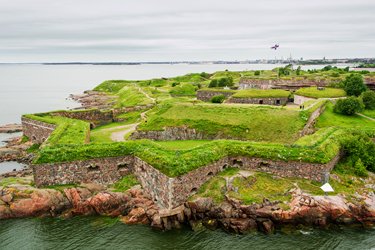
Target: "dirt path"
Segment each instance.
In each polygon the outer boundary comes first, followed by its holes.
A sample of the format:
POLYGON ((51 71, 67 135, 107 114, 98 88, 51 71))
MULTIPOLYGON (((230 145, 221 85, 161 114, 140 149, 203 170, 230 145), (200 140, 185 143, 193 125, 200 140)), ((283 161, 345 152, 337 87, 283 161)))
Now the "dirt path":
POLYGON ((355 113, 358 115, 365 118, 370 120, 375 121, 375 119, 360 113, 355 113))
POLYGON ((131 124, 123 126, 120 126, 113 129, 125 128, 124 129, 124 130, 113 132, 111 135, 111 140, 117 142, 125 141, 125 135, 131 132, 136 130, 136 128, 139 123, 134 123, 136 124, 131 124))

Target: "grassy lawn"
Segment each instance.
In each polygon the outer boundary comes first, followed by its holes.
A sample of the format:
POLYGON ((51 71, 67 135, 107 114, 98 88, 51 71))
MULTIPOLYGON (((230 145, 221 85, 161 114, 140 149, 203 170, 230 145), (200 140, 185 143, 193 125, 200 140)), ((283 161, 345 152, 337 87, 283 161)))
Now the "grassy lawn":
POLYGON ((235 93, 232 97, 235 98, 272 98, 283 97, 287 97, 291 94, 290 93, 289 91, 272 89, 268 90, 254 89, 250 89, 246 90, 241 90, 235 93))
POLYGON ((353 129, 362 130, 375 130, 375 122, 357 115, 352 116, 348 116, 339 114, 333 112, 333 105, 332 103, 328 103, 324 112, 319 118, 316 126, 317 128, 332 127, 337 127, 353 129))
POLYGON ((219 135, 236 139, 240 139, 256 141, 263 141, 289 143, 293 142, 298 136, 298 132, 303 128, 305 121, 299 116, 299 112, 294 110, 268 107, 245 107, 217 105, 169 105, 149 113, 149 117, 146 123, 141 123, 139 130, 163 130, 164 127, 174 127, 186 125, 211 136, 219 136, 219 135))
POLYGON ((139 184, 138 180, 136 179, 135 175, 131 174, 129 175, 123 177, 123 178, 112 185, 111 188, 114 192, 123 192, 129 189, 134 186, 139 184))
POLYGON ((139 105, 144 105, 152 103, 151 99, 146 97, 139 89, 138 87, 132 86, 124 86, 118 93, 117 91, 118 98, 117 102, 116 107, 127 107, 139 105))
POLYGON ((302 88, 296 91, 295 94, 297 95, 314 98, 331 98, 342 97, 346 96, 346 92, 342 89, 330 88, 324 88, 324 90, 318 90, 317 87, 310 87, 306 88, 302 88))
POLYGON ((362 112, 361 113, 367 116, 375 119, 375 110, 366 110, 368 109, 365 110, 362 112))
POLYGON ((155 143, 166 149, 171 150, 184 150, 189 149, 206 144, 207 143, 211 141, 205 140, 187 140, 183 141, 179 140, 181 141, 156 141, 155 143))

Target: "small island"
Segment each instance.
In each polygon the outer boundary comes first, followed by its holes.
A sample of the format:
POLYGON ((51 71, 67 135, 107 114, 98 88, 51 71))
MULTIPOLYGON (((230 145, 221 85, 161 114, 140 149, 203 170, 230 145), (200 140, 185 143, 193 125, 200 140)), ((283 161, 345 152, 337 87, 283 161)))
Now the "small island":
POLYGON ((31 169, 0 176, 0 219, 39 216, 59 216, 65 218, 78 215, 102 215, 120 218, 126 224, 148 224, 163 231, 189 224, 194 230, 204 227, 211 229, 222 228, 230 232, 241 233, 256 230, 272 233, 276 228, 302 225, 326 227, 330 224, 360 224, 366 227, 375 224, 375 143, 375 72, 357 71, 328 66, 320 70, 305 70, 288 65, 274 70, 228 71, 193 73, 176 77, 134 81, 128 80, 108 80, 81 95, 72 95, 83 107, 76 110, 60 110, 34 114, 25 114, 22 118, 23 137, 9 145, 6 152, 0 154, 1 160, 16 160, 31 163, 31 169), (333 188, 333 192, 325 194, 320 187, 328 182, 333 188))

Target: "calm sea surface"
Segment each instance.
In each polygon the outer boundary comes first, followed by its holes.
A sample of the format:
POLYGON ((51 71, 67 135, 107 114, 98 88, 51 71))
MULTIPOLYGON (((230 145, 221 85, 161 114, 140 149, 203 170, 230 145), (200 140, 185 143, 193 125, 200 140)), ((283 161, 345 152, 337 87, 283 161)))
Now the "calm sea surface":
MULTIPOLYGON (((375 249, 375 229, 343 228, 337 228, 330 230, 306 229, 293 231, 288 233, 278 232, 273 235, 266 235, 259 233, 248 234, 243 236, 228 234, 220 230, 214 231, 207 230, 196 232, 186 229, 163 232, 156 231, 146 226, 128 226, 109 218, 97 217, 79 217, 65 220, 55 219, 28 219, 0 220, 0 249, 131 249, 305 249, 375 249)), ((147 65, 125 66, 93 66, 87 65, 55 66, 33 65, 0 65, 0 124, 19 122, 21 114, 68 108, 76 106, 76 104, 66 99, 70 93, 79 93, 92 88, 101 82, 108 79, 144 79, 175 76, 192 72, 213 72, 219 70, 272 69, 278 65, 261 65, 147 65)), ((11 169, 16 168, 13 162, 4 167, 11 169)), ((7 139, 8 135, 0 134, 0 140, 7 139)))

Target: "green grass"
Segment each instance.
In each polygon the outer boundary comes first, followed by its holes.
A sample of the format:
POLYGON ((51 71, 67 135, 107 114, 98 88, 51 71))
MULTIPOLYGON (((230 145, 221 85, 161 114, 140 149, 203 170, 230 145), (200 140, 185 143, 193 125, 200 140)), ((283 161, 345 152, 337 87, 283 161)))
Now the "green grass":
POLYGON ((191 84, 187 83, 185 84, 181 84, 174 87, 170 90, 170 94, 174 96, 195 96, 196 94, 197 87, 191 84))
POLYGON ((293 178, 275 178, 271 175, 266 173, 255 172, 250 176, 246 178, 242 177, 234 177, 237 174, 239 169, 230 169, 230 172, 224 172, 212 178, 201 186, 197 194, 190 198, 193 199, 199 197, 211 197, 217 203, 221 202, 225 200, 225 195, 241 200, 245 204, 262 203, 265 198, 271 201, 287 202, 291 200, 291 195, 289 191, 294 188, 296 184, 304 191, 314 195, 323 195, 323 191, 319 188, 322 185, 318 182, 308 180, 293 178), (225 177, 233 177, 232 187, 237 191, 231 191, 227 192, 226 187, 226 182, 225 177))
POLYGON ((241 90, 232 95, 233 98, 276 98, 280 97, 280 98, 284 97, 285 98, 289 96, 290 94, 290 92, 289 91, 272 89, 268 90, 254 89, 250 89, 246 90, 241 90))
POLYGON ((369 110, 367 109, 361 112, 361 113, 365 115, 374 119, 375 119, 375 110, 369 110))
POLYGON ((236 91, 234 90, 228 89, 212 88, 203 88, 197 91, 204 91, 219 92, 232 93, 236 93, 236 91))
POLYGON ((6 177, 8 178, 4 178, 0 179, 0 186, 2 187, 6 187, 10 185, 16 184, 23 185, 33 185, 32 180, 20 177, 6 177))
POLYGON ((375 129, 375 122, 357 115, 352 116, 348 116, 340 114, 338 114, 333 112, 333 105, 334 104, 330 103, 326 106, 326 108, 324 112, 319 118, 316 125, 317 128, 333 127, 337 127, 351 129, 366 131, 374 131, 375 129))
POLYGON ((86 145, 65 145, 49 147, 45 147, 41 149, 38 156, 34 161, 35 164, 49 163, 54 162, 68 162, 78 160, 86 160, 96 158, 114 157, 128 155, 135 155, 170 177, 180 176, 198 168, 214 162, 228 156, 235 156, 256 157, 268 159, 287 161, 299 161, 317 163, 327 163, 336 156, 340 148, 337 138, 332 135, 320 144, 314 147, 306 147, 286 146, 281 144, 269 143, 259 143, 242 141, 226 140, 218 140, 206 143, 187 150, 179 150, 178 155, 175 150, 166 149, 154 142, 149 140, 129 141, 118 143, 90 144, 86 145))
POLYGON ((306 88, 302 88, 296 91, 295 94, 297 95, 314 98, 333 98, 342 97, 346 96, 346 92, 342 89, 332 88, 324 88, 324 90, 318 90, 317 87, 310 87, 306 88))
POLYGON ((51 116, 47 114, 36 114, 34 115, 24 115, 24 117, 35 120, 51 124, 57 125, 56 129, 52 133, 46 142, 46 145, 63 144, 82 144, 86 143, 90 132, 90 124, 87 122, 81 120, 73 119, 57 116, 51 116))
POLYGON ((117 104, 114 106, 118 108, 123 107, 129 107, 133 106, 151 104, 152 100, 145 95, 140 91, 138 87, 134 86, 126 86, 117 92, 118 97, 117 104))
POLYGON ((138 180, 136 179, 135 175, 131 174, 129 175, 123 177, 123 178, 112 185, 111 188, 114 192, 123 192, 133 187, 134 186, 139 184, 138 180))
POLYGON ((247 107, 216 105, 171 105, 162 107, 150 113, 147 122, 140 123, 139 130, 162 130, 166 127, 176 127, 185 125, 198 131, 202 132, 208 136, 208 138, 217 136, 236 139, 287 143, 291 143, 298 138, 298 133, 304 126, 305 120, 301 118, 299 112, 295 110, 285 109, 270 107, 247 107))
POLYGON ((166 149, 171 150, 184 150, 189 149, 206 144, 207 143, 211 141, 205 140, 182 140, 184 141, 179 140, 177 141, 156 141, 155 143, 166 149))

